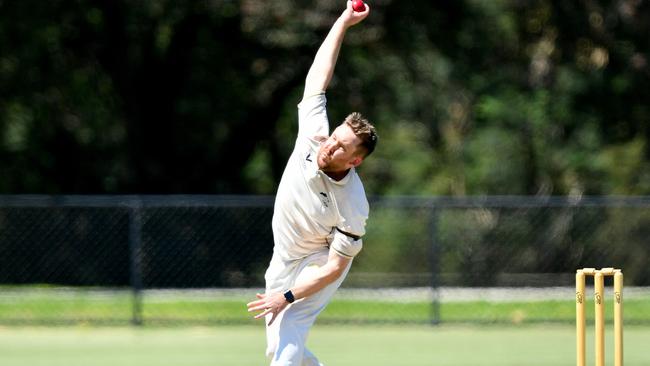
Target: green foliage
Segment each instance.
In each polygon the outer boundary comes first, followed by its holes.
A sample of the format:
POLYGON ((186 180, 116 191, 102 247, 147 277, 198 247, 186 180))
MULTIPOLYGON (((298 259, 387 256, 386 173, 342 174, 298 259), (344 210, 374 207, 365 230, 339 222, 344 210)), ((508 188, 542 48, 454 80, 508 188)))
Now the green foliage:
POLYGON ((637 195, 646 193, 650 187, 650 166, 648 161, 644 159, 647 141, 643 139, 637 138, 628 142, 619 144, 603 149, 596 157, 596 161, 602 171, 607 172, 610 178, 607 182, 609 186, 603 187, 605 191, 620 195, 637 195))
POLYGON ((477 193, 488 192, 492 194, 526 194, 525 184, 526 180, 525 174, 526 158, 524 145, 516 134, 498 128, 490 129, 486 128, 474 135, 467 144, 466 183, 468 187, 472 187, 477 193), (486 147, 490 147, 490 154, 486 153, 486 147))
MULTIPOLYGON (((149 0, 133 4, 122 0, 101 3, 85 2, 0 2, 0 161, 2 193, 134 193, 273 193, 295 138, 296 109, 305 74, 322 39, 342 8, 335 2, 248 1, 180 2, 149 0)), ((377 125, 382 140, 362 171, 370 192, 378 194, 424 194, 447 195, 490 194, 650 194, 649 160, 650 112, 647 5, 639 1, 621 6, 539 0, 531 2, 465 0, 445 3, 385 0, 374 2, 369 20, 349 30, 328 95, 330 116, 334 125, 352 110, 361 111, 377 125)))
POLYGON ((404 121, 397 121, 387 127, 380 136, 381 149, 376 150, 359 169, 362 176, 377 177, 377 179, 370 179, 366 178, 364 183, 368 192, 379 194, 398 194, 403 195, 434 192, 429 185, 436 175, 441 173, 435 168, 441 165, 436 157, 436 151, 430 146, 429 132, 423 124, 404 121), (400 181, 399 185, 386 185, 387 182, 400 181))
MULTIPOLYGON (((355 271, 363 272, 404 273, 425 273, 430 271, 429 253, 430 249, 430 218, 426 211, 421 209, 415 209, 408 212, 384 207, 385 208, 374 208, 373 215, 368 224, 368 235, 363 239, 369 246, 364 250, 369 254, 366 258, 364 251, 355 262, 355 271)), ((369 286, 377 286, 378 281, 362 284, 362 287, 369 286)), ((389 281, 380 281, 387 286, 402 285, 397 283, 393 284, 389 281)))

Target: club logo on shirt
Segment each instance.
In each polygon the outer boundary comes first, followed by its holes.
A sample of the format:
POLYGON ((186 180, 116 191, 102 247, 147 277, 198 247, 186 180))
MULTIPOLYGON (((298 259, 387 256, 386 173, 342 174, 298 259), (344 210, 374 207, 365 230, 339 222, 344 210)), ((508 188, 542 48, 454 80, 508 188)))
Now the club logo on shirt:
POLYGON ((320 199, 322 203, 325 207, 329 207, 330 201, 330 200, 327 194, 323 192, 320 192, 320 199))

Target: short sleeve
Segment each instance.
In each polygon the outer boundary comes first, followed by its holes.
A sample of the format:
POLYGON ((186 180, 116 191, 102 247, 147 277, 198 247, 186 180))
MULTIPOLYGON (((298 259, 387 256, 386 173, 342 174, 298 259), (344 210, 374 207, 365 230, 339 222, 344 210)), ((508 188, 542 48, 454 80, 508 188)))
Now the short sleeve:
POLYGON ((326 97, 324 92, 306 97, 298 104, 299 129, 298 136, 303 137, 325 136, 329 135, 329 125, 326 108, 326 97))
POLYGON ((354 257, 361 251, 363 244, 362 238, 366 232, 366 222, 368 218, 369 208, 367 200, 361 183, 353 167, 350 173, 351 177, 344 189, 337 191, 336 200, 339 216, 336 225, 332 230, 331 234, 330 248, 335 250, 342 255, 348 257, 354 257))
POLYGON ((363 246, 363 242, 361 238, 352 234, 335 229, 335 232, 331 243, 330 248, 334 250, 339 254, 345 257, 352 258, 356 256, 361 250, 363 246))

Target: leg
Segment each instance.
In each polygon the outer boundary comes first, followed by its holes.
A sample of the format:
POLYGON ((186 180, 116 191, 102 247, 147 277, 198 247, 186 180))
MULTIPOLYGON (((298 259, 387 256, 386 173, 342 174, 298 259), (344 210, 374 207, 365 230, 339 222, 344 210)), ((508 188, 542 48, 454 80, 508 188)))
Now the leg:
POLYGON ((287 309, 285 315, 282 319, 277 319, 270 328, 273 328, 278 320, 278 334, 276 340, 277 343, 274 352, 271 353, 271 366, 301 366, 305 355, 305 346, 306 340, 310 327, 306 324, 302 324, 289 320, 286 315, 287 309))
POLYGON ((319 362, 315 355, 312 354, 309 350, 305 348, 304 353, 303 360, 301 366, 324 366, 323 364, 319 362))
MULTIPOLYGON (((313 354, 304 347, 310 329, 319 313, 324 309, 344 279, 349 269, 349 265, 341 277, 317 293, 307 298, 301 299, 291 305, 281 314, 282 318, 277 318, 273 325, 267 328, 268 343, 267 354, 273 356, 272 366, 278 365, 294 365, 317 366, 321 365, 313 354)), ((306 258, 298 268, 298 274, 292 282, 291 286, 305 278, 310 276, 327 261, 327 251, 306 258)))
MULTIPOLYGON (((279 325, 282 321, 283 313, 279 314, 274 323, 270 326, 266 326, 267 338, 267 342, 266 357, 271 360, 273 359, 277 349, 279 348, 278 344, 280 337, 280 327, 279 325)), ((301 366, 325 366, 319 362, 316 356, 306 348, 303 348, 303 356, 301 366)), ((270 319, 270 316, 266 318, 267 324, 270 319)))
POLYGON ((283 318, 284 312, 277 315, 277 317, 274 323, 270 327, 268 324, 271 318, 270 314, 266 316, 265 321, 267 325, 266 328, 267 346, 265 354, 268 359, 273 359, 277 349, 280 335, 280 324, 283 318))
MULTIPOLYGON (((279 256, 274 253, 268 268, 265 273, 266 293, 284 291, 293 284, 293 279, 298 268, 299 263, 292 261, 285 261, 279 256)), ((267 326, 272 316, 268 314, 265 320, 266 325, 267 348, 265 353, 268 359, 272 359, 278 347, 280 327, 285 312, 278 314, 274 323, 270 326, 267 326)))

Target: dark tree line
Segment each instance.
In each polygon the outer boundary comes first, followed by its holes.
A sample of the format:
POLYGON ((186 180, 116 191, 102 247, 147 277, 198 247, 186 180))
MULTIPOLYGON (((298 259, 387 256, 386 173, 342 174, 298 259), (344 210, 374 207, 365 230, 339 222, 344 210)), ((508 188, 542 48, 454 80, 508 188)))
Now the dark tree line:
MULTIPOLYGON (((82 0, 76 1, 4 1, 0 8, 0 193, 273 193, 295 137, 296 109, 304 78, 316 49, 345 2, 291 1, 253 1, 82 0)), ((370 3, 374 12, 366 23, 349 30, 329 96, 333 124, 352 110, 362 111, 380 128, 381 146, 361 169, 370 192, 378 194, 648 194, 650 190, 650 56, 649 43, 650 6, 647 1, 623 0, 616 2, 535 0, 498 2, 377 0, 370 3)))

